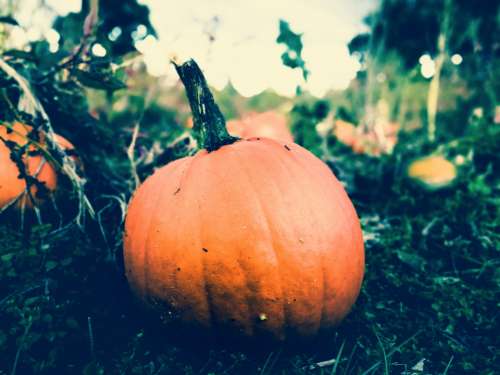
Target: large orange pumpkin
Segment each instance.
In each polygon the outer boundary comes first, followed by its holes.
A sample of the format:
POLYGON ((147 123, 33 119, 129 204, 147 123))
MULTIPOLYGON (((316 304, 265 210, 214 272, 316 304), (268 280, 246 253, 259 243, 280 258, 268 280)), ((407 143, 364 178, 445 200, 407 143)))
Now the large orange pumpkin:
POLYGON ((361 227, 354 208, 343 187, 324 163, 299 145, 265 138, 235 139, 226 132, 223 118, 213 100, 201 72, 195 62, 191 60, 176 68, 185 84, 194 115, 194 128, 202 133, 203 149, 193 156, 180 159, 160 168, 137 189, 129 205, 125 224, 124 249, 126 275, 133 291, 145 302, 160 309, 165 315, 192 326, 205 327, 215 333, 228 331, 256 338, 269 337, 279 340, 311 336, 340 322, 350 310, 359 293, 364 271, 364 250, 361 227))
POLYGON ((238 120, 231 120, 227 122, 227 129, 230 134, 246 139, 253 137, 264 137, 286 142, 293 142, 293 137, 287 124, 286 118, 284 115, 274 111, 268 111, 266 112, 249 114, 238 120))
MULTIPOLYGON (((11 158, 11 151, 4 142, 0 139, 0 209, 17 199, 18 207, 25 205, 31 207, 32 203, 26 192, 26 179, 18 177, 20 173, 18 167, 11 158)), ((27 153, 23 156, 23 160, 27 173, 34 177, 39 181, 44 184, 49 191, 55 191, 57 184, 57 174, 52 165, 41 155, 29 155, 27 153)), ((9 131, 7 127, 0 124, 0 138, 5 140, 14 142, 22 146, 26 144, 28 135, 32 129, 30 126, 15 122, 12 126, 12 131, 9 131)), ((67 140, 61 136, 56 135, 55 140, 63 149, 70 150, 74 149, 73 145, 67 140)), ((41 203, 36 194, 37 188, 33 185, 31 188, 31 194, 35 199, 36 203, 41 203)), ((35 151, 34 147, 30 146, 28 151, 35 151)), ((43 143, 43 137, 41 137, 41 143, 43 143)))

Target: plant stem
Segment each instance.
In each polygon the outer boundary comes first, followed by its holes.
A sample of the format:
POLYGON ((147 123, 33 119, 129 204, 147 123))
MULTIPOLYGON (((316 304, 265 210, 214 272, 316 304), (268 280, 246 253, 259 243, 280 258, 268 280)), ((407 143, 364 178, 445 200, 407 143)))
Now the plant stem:
POLYGON ((225 145, 231 144, 239 139, 230 135, 227 130, 225 120, 211 93, 204 76, 196 62, 191 59, 181 65, 174 64, 177 72, 185 87, 187 95, 193 115, 193 129, 200 145, 209 152, 214 151, 225 145))
POLYGON ((443 20, 441 24, 440 31, 437 42, 437 46, 438 54, 435 61, 435 72, 429 86, 427 102, 428 132, 428 139, 430 142, 434 142, 436 137, 436 118, 438 107, 441 71, 447 55, 447 46, 450 29, 450 23, 452 8, 452 0, 446 0, 444 5, 443 14, 443 20))

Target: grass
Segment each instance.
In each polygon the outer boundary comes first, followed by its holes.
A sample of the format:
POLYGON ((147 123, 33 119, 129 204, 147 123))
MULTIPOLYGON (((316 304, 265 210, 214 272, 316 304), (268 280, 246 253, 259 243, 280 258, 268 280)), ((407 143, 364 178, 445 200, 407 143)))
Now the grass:
POLYGON ((360 215, 366 240, 366 275, 360 296, 352 312, 336 330, 306 345, 294 343, 278 347, 249 347, 239 343, 227 344, 204 342, 162 326, 156 318, 145 313, 128 291, 117 247, 117 261, 111 261, 109 245, 90 221, 85 233, 74 227, 55 232, 50 225, 34 225, 25 233, 18 233, 15 216, 2 215, 0 222, 0 374, 287 374, 454 374, 459 373, 492 374, 500 373, 498 335, 499 288, 500 210, 497 176, 487 171, 492 167, 473 161, 453 186, 439 191, 426 191, 402 177, 400 161, 406 157, 401 150, 391 157, 376 159, 353 155, 335 145, 330 145, 337 158, 335 168, 345 181, 360 215))

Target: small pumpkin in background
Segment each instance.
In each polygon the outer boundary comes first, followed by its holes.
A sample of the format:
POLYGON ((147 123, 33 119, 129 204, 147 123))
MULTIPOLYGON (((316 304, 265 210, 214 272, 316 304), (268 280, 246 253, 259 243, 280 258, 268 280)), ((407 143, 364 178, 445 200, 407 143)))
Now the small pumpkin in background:
POLYGON ((293 136, 287 124, 286 116, 280 113, 273 111, 266 111, 268 112, 256 113, 250 113, 240 119, 227 121, 227 129, 230 134, 238 137, 246 139, 254 137, 263 137, 285 142, 293 142, 293 136))
MULTIPOLYGON (((23 206, 32 207, 33 203, 28 195, 27 190, 26 180, 20 176, 20 172, 17 165, 11 158, 11 150, 4 141, 9 142, 13 142, 20 146, 25 146, 28 142, 29 135, 33 127, 15 121, 10 128, 3 124, 0 124, 0 209, 16 200, 18 208, 23 206)), ((35 154, 36 148, 34 145, 30 145, 22 157, 26 172, 31 176, 35 178, 47 188, 49 192, 54 192, 57 187, 57 173, 53 166, 39 152, 35 154)), ((68 140, 61 136, 55 134, 55 141, 66 151, 74 150, 74 147, 68 140)), ((37 193, 38 188, 34 184, 30 188, 31 194, 35 201, 35 204, 41 204, 42 200, 38 198, 37 193)), ((43 147, 44 143, 44 135, 40 133, 39 142, 43 147)))
POLYGON ((159 169, 138 188, 129 204, 125 222, 124 245, 125 272, 132 291, 149 306, 160 312, 165 318, 193 327, 201 327, 217 336, 223 332, 231 335, 279 340, 313 336, 338 324, 350 310, 359 293, 364 273, 364 248, 361 227, 354 208, 342 185, 322 161, 297 144, 265 138, 237 139, 227 132, 224 119, 211 94, 201 71, 195 61, 191 60, 176 68, 185 86, 194 117, 194 130, 204 148, 195 155, 177 160, 159 169))
POLYGON ((333 133, 336 138, 342 143, 349 147, 356 153, 363 153, 372 156, 379 156, 383 154, 390 154, 396 145, 398 138, 398 134, 400 127, 398 123, 390 122, 380 123, 376 124, 374 130, 368 133, 364 132, 353 124, 339 119, 334 121, 333 133))
POLYGON ((414 160, 408 165, 407 172, 408 177, 414 181, 431 190, 438 189, 448 186, 454 181, 457 175, 457 170, 454 164, 442 156, 438 155, 431 155, 414 160))
POLYGON ((333 133, 338 140, 342 143, 352 148, 356 141, 356 133, 357 133, 355 125, 346 121, 338 119, 334 121, 333 133))
MULTIPOLYGON (((276 111, 268 111, 260 113, 252 112, 247 114, 241 118, 227 121, 226 126, 229 134, 246 139, 254 137, 263 137, 286 142, 293 142, 293 136, 288 125, 286 116, 276 111)), ((193 129, 193 118, 189 116, 186 123, 186 127, 193 129)))

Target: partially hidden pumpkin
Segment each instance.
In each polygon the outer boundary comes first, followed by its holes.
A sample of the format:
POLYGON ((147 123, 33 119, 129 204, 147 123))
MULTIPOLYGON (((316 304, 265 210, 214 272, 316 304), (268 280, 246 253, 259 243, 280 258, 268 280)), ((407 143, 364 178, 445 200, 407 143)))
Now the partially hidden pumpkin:
POLYGON ((414 160, 409 165, 407 171, 408 176, 414 181, 431 190, 443 188, 451 184, 455 179, 457 175, 457 171, 454 164, 442 156, 438 155, 431 155, 414 160))
POLYGON ((339 323, 350 310, 359 293, 364 273, 364 248, 361 227, 354 208, 342 185, 322 161, 297 144, 264 138, 236 139, 227 133, 222 115, 215 104, 200 70, 194 61, 190 60, 177 68, 186 88, 194 114, 194 128, 202 132, 205 148, 193 156, 182 158, 159 169, 140 186, 129 203, 125 224, 124 245, 125 272, 132 290, 141 299, 172 319, 194 327, 204 327, 216 335, 222 332, 258 338, 263 337, 284 340, 293 337, 310 337, 339 323))
POLYGON ((268 112, 256 113, 251 113, 237 120, 231 120, 227 122, 227 129, 230 134, 246 139, 254 137, 264 137, 280 141, 289 142, 293 142, 293 137, 287 123, 286 115, 273 111, 266 111, 268 112))
MULTIPOLYGON (((27 138, 32 129, 30 126, 17 122, 12 124, 10 131, 5 125, 0 124, 0 208, 4 207, 9 204, 15 201, 18 208, 25 204, 28 208, 32 206, 32 202, 28 195, 27 190, 26 180, 20 176, 19 168, 11 158, 11 150, 4 141, 13 142, 23 147, 28 142, 27 138)), ((33 154, 36 148, 30 145, 22 157, 25 169, 28 174, 44 184, 47 189, 52 192, 57 188, 57 174, 53 166, 40 154, 33 154)), ((62 136, 55 135, 55 140, 64 150, 73 150, 74 146, 62 136)), ((42 203, 37 194, 37 187, 33 184, 30 189, 31 194, 37 204, 42 203)), ((43 134, 41 134, 40 143, 44 143, 43 134)))
POLYGON ((392 122, 380 123, 376 125, 374 130, 368 133, 362 132, 360 128, 351 123, 339 119, 334 122, 333 134, 340 142, 351 148, 356 153, 362 153, 373 156, 379 156, 382 154, 390 154, 398 141, 399 124, 392 122))

